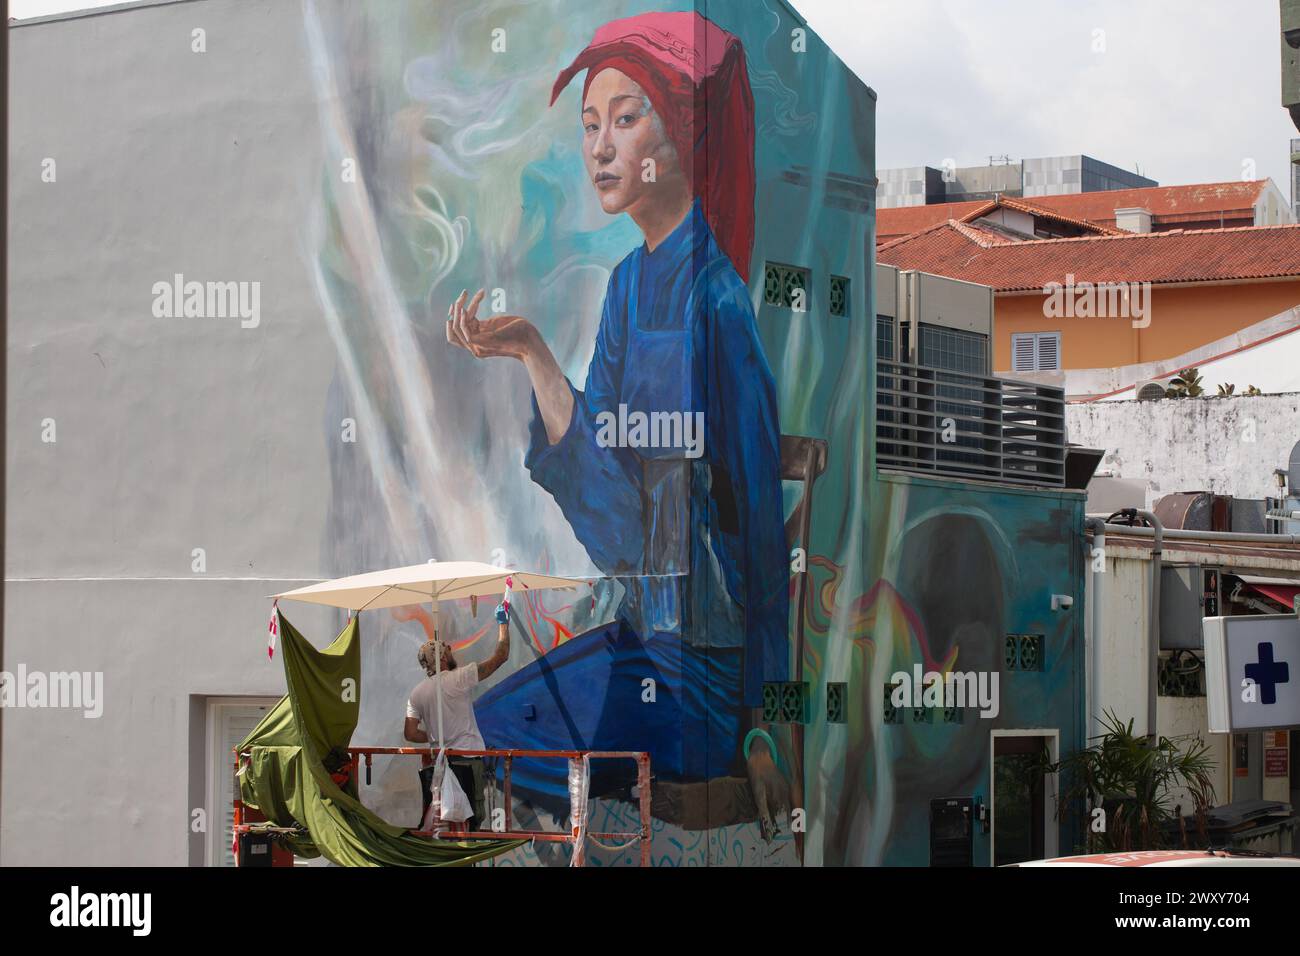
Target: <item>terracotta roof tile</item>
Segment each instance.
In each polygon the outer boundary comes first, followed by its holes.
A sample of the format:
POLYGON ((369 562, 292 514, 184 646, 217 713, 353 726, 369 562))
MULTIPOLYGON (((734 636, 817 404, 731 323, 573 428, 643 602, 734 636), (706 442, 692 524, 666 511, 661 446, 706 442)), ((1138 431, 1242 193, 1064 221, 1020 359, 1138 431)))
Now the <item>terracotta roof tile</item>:
POLYGON ((1116 208, 1143 208, 1149 210, 1158 221, 1189 221, 1233 213, 1243 216, 1251 214, 1268 180, 1252 180, 1217 183, 1150 187, 1060 195, 1033 197, 1029 201, 1066 215, 1098 222, 1114 223, 1116 208))
POLYGON ((947 221, 952 218, 960 219, 971 211, 988 205, 987 201, 976 201, 878 209, 877 214, 877 234, 880 241, 887 241, 901 236, 905 236, 947 221))
POLYGON ((992 286, 1001 292, 1039 290, 1072 274, 1075 282, 1196 282, 1300 276, 1300 225, 1249 227, 1022 241, 1008 241, 951 219, 877 248, 877 261, 904 269, 913 269, 992 286))
POLYGON ((1060 209, 1055 209, 1039 202, 1037 198, 1029 199, 999 196, 998 203, 1012 209, 1064 222, 1102 234, 1121 235, 1127 232, 1099 221, 1071 215, 1060 209))
POLYGON ((993 212, 1000 206, 1071 225, 1100 234, 1114 234, 1120 232, 1111 225, 1087 220, 1041 203, 1038 198, 1026 199, 998 195, 996 199, 881 209, 877 211, 877 243, 886 243, 951 220, 970 223, 993 212))

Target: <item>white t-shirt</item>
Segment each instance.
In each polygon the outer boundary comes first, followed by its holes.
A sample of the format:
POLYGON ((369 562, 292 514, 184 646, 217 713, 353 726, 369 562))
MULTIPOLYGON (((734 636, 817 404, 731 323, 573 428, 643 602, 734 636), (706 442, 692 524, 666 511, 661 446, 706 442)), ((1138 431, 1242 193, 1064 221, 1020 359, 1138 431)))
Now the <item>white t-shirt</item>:
POLYGON ((450 749, 481 750, 486 748, 474 715, 471 690, 478 684, 478 668, 476 663, 469 663, 435 676, 427 676, 411 693, 407 706, 407 717, 419 719, 430 741, 431 749, 436 749, 438 729, 437 681, 442 683, 443 730, 446 747, 450 749))

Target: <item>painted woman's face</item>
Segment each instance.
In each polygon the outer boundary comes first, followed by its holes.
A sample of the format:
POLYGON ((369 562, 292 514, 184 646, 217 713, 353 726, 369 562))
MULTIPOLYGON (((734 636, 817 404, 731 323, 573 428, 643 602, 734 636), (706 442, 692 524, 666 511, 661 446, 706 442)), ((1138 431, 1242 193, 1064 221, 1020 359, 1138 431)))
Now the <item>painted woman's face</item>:
POLYGON ((642 87, 621 71, 611 68, 599 72, 589 86, 582 114, 585 164, 605 212, 611 214, 630 211, 664 193, 663 183, 682 177, 676 152, 642 87))

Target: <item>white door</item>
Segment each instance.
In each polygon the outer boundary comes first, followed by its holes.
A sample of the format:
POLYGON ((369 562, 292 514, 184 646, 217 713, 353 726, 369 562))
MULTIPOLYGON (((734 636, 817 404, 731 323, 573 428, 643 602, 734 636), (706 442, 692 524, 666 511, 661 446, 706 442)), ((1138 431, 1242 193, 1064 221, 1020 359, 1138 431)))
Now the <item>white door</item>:
POLYGON ((209 838, 206 857, 206 866, 234 866, 233 843, 233 804, 235 793, 233 750, 277 702, 279 698, 209 698, 207 705, 207 757, 209 838))

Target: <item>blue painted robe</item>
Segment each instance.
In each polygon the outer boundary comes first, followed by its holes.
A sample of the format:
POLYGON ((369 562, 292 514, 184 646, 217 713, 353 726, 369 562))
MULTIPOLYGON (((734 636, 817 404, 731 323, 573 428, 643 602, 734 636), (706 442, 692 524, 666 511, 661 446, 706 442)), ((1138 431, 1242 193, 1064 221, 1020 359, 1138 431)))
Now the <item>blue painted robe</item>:
MULTIPOLYGON (((697 201, 685 221, 651 253, 643 244, 613 269, 584 390, 573 389, 574 410, 567 432, 552 446, 534 400, 526 465, 534 481, 552 494, 596 565, 626 588, 615 622, 575 638, 499 683, 475 705, 479 725, 490 747, 650 750, 655 774, 699 780, 737 771, 738 737, 748 725, 746 709, 760 706, 762 682, 785 680, 788 670, 788 561, 779 470, 779 430, 773 377, 762 350, 746 286, 718 246, 697 201), (622 404, 625 422, 632 412, 704 415, 698 458, 683 447, 627 447, 611 442, 622 404), (645 677, 655 680, 655 702, 643 701, 645 677)), ((563 761, 515 763, 515 787, 553 796, 564 794, 563 761)), ((602 761, 593 785, 625 779, 628 767, 605 769, 602 761)))

